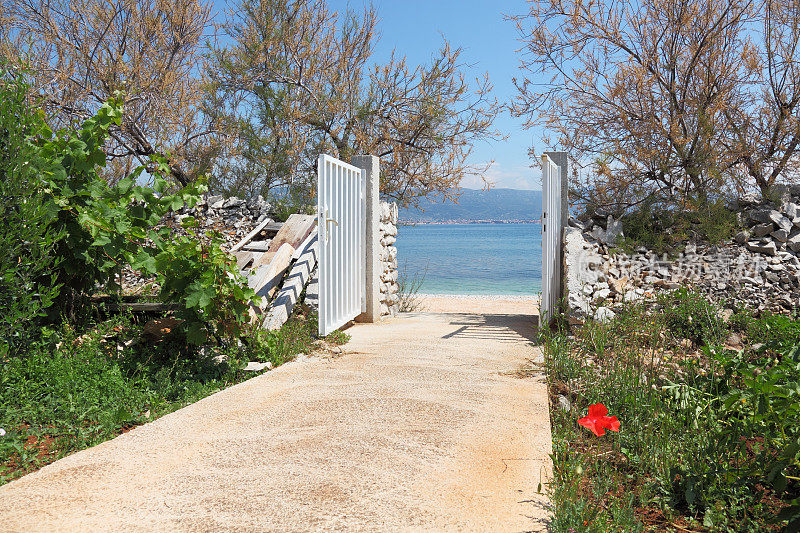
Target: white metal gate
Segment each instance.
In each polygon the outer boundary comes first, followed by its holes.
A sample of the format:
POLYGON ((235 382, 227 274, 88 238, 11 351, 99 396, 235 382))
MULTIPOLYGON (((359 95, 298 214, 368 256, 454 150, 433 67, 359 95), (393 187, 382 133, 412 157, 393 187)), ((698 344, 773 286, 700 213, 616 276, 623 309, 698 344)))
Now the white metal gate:
POLYGON ((319 333, 324 336, 341 327, 364 311, 365 277, 365 187, 366 171, 324 154, 318 159, 318 192, 317 196, 319 259, 319 333))
POLYGON ((562 226, 561 215, 561 183, 560 168, 546 155, 542 155, 542 188, 543 192, 542 205, 542 294, 540 308, 541 325, 546 327, 558 312, 561 279, 561 230, 562 226))

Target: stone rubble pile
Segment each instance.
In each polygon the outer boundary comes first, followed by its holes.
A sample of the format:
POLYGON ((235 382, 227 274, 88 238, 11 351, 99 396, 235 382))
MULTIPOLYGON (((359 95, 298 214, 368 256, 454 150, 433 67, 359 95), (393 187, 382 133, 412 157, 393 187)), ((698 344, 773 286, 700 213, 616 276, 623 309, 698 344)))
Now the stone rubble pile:
MULTIPOLYGON (((260 195, 248 201, 235 197, 224 197, 220 195, 213 195, 202 198, 195 207, 183 209, 165 216, 160 226, 169 226, 176 235, 187 233, 180 223, 190 215, 198 221, 200 234, 208 234, 213 231, 221 235, 223 241, 222 248, 226 250, 235 245, 260 223, 274 215, 271 204, 260 195)), ((144 291, 157 292, 158 288, 138 272, 125 268, 122 273, 120 281, 124 291, 129 294, 135 294, 144 291)))
POLYGON ((782 186, 777 188, 776 200, 769 202, 752 197, 743 198, 730 207, 737 210, 743 229, 731 242, 716 246, 705 244, 688 244, 677 257, 661 256, 642 247, 629 255, 612 248, 622 234, 621 224, 610 215, 599 213, 581 220, 570 219, 564 235, 565 300, 571 322, 579 323, 590 317, 605 320, 614 316, 614 308, 625 302, 654 298, 659 291, 686 287, 704 293, 725 307, 784 313, 800 309, 800 186, 782 186))
POLYGON ((397 249, 394 245, 396 241, 397 231, 398 207, 396 203, 380 202, 380 224, 379 229, 381 247, 379 257, 381 304, 381 316, 395 315, 399 312, 400 306, 398 275, 397 249))
POLYGON ((736 201, 731 207, 738 212, 739 221, 745 229, 736 235, 735 240, 738 244, 743 245, 750 251, 770 256, 776 256, 779 251, 788 251, 794 253, 800 252, 800 185, 778 185, 771 190, 775 196, 773 201, 765 201, 754 195, 749 195, 736 201))

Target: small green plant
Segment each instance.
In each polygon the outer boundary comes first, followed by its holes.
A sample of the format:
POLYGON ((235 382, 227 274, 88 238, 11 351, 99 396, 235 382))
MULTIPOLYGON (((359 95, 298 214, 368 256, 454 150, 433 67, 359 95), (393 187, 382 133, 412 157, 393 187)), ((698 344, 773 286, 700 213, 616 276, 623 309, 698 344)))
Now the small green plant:
POLYGON ((422 303, 418 293, 422 286, 428 269, 427 265, 422 273, 416 273, 410 278, 407 273, 407 265, 404 265, 402 272, 400 272, 397 282, 398 286, 399 308, 400 312, 414 312, 420 310, 422 303))
POLYGON ((675 334, 683 338, 687 338, 699 343, 704 342, 716 342, 722 338, 724 330, 724 322, 718 308, 701 295, 695 292, 682 288, 672 292, 659 295, 659 304, 663 306, 664 310, 662 315, 668 329, 675 334))
POLYGON ((339 346, 348 343, 351 337, 350 335, 340 330, 336 330, 325 337, 325 341, 329 344, 339 346))

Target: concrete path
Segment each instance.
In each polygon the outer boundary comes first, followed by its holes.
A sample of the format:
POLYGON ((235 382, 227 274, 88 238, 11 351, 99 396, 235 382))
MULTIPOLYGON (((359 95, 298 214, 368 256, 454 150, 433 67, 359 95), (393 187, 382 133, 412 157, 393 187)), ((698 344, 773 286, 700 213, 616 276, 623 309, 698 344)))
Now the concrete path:
POLYGON ((342 355, 294 362, 221 392, 96 447, 75 454, 0 488, 0 531, 226 531, 542 531, 547 518, 546 499, 536 489, 550 478, 550 425, 543 377, 517 372, 540 352, 530 344, 531 318, 511 315, 413 314, 389 320, 381 325, 356 325, 347 331, 353 336, 342 355))

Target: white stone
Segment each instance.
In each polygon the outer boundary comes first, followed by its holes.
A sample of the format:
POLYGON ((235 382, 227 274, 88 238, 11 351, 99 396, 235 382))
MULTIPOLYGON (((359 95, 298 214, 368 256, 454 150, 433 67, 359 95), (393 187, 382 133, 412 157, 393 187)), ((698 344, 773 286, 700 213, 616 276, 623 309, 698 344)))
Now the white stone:
POLYGON ((614 312, 610 308, 606 307, 600 307, 595 311, 594 316, 595 320, 602 322, 608 322, 616 316, 614 312))
POLYGON ((605 288, 603 289, 597 290, 594 294, 594 298, 597 299, 601 299, 599 300, 605 299, 609 297, 611 293, 611 289, 605 288))
POLYGON ((271 362, 264 362, 250 361, 243 369, 244 371, 251 372, 257 372, 265 370, 270 370, 274 367, 271 362))
POLYGON ((380 221, 385 223, 391 221, 391 208, 389 203, 385 202, 380 202, 380 221))
POLYGON ((745 246, 750 251, 767 255, 773 256, 777 253, 777 248, 774 242, 768 242, 764 244, 758 243, 759 242, 748 241, 745 246))

